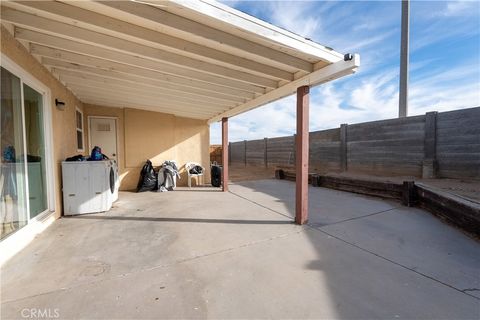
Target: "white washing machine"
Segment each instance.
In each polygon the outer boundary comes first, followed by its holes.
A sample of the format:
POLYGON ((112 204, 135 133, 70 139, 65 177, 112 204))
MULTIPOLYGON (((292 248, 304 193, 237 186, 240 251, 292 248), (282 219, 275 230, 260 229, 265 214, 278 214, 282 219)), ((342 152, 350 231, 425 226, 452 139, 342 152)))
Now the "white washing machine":
POLYGON ((107 211, 112 207, 113 202, 118 199, 118 169, 115 160, 105 160, 103 161, 90 161, 62 162, 63 193, 64 215, 71 215, 91 213, 107 211))

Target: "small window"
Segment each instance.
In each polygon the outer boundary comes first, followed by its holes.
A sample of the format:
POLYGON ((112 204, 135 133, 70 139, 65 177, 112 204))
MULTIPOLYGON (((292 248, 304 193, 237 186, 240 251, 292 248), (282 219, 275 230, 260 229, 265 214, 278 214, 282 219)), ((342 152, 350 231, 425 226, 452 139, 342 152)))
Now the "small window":
POLYGON ((76 112, 76 129, 77 147, 77 151, 82 152, 84 151, 84 146, 83 121, 83 114, 77 107, 76 112))

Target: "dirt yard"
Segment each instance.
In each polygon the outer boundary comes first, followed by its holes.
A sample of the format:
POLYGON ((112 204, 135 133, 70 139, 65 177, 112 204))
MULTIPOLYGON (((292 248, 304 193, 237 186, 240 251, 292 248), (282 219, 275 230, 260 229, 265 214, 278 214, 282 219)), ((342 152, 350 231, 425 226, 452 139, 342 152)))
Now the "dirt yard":
POLYGON ((233 182, 247 181, 256 180, 270 179, 275 177, 275 168, 267 168, 259 166, 258 167, 254 166, 247 166, 249 167, 241 166, 230 166, 229 176, 229 180, 233 182))
POLYGON ((458 196, 466 198, 475 202, 480 202, 480 181, 476 180, 456 179, 423 179, 410 176, 384 177, 349 173, 348 173, 340 173, 336 174, 328 174, 332 176, 355 178, 378 181, 403 182, 404 181, 410 180, 427 185, 458 196))
MULTIPOLYGON (((436 188, 480 203, 480 181, 476 180, 456 179, 423 179, 410 176, 384 177, 358 174, 348 173, 329 173, 328 175, 332 176, 353 178, 377 181, 404 182, 402 181, 411 180, 436 188)), ((237 166, 230 166, 230 181, 235 182, 268 179, 275 177, 275 168, 270 168, 250 166, 237 166)))

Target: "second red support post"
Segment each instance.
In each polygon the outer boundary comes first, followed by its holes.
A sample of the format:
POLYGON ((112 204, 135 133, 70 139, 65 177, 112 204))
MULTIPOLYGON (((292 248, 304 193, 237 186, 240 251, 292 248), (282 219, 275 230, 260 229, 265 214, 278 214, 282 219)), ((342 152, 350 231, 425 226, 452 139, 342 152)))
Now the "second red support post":
POLYGON ((224 192, 228 191, 228 165, 229 161, 228 156, 228 118, 222 118, 222 188, 224 192))

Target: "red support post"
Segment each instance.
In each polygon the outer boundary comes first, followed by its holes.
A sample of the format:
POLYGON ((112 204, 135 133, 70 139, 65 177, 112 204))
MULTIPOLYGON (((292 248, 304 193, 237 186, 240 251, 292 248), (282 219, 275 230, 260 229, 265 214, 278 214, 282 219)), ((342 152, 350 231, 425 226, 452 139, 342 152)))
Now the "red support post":
POLYGON ((295 222, 301 225, 307 223, 308 217, 308 171, 309 149, 309 86, 302 86, 297 89, 297 111, 296 145, 296 211, 295 222))
POLYGON ((222 190, 225 192, 229 191, 228 190, 228 165, 229 161, 228 154, 229 156, 228 147, 229 147, 228 140, 228 118, 222 118, 222 190))

